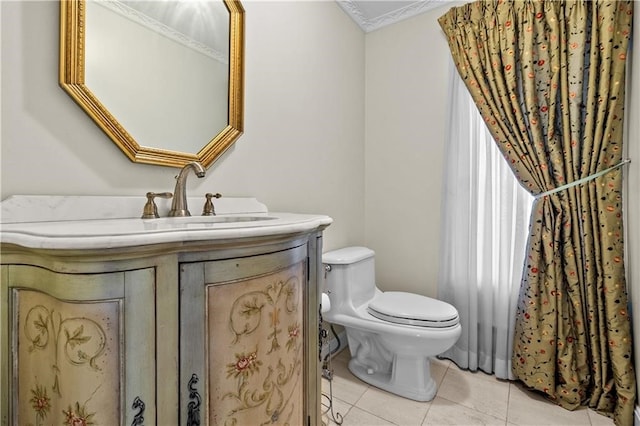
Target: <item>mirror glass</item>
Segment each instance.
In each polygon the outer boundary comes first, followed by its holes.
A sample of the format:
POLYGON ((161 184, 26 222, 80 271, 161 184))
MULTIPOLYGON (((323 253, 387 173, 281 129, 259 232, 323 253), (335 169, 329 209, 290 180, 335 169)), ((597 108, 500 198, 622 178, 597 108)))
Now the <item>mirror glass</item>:
POLYGON ((242 134, 243 46, 243 10, 239 1, 221 0, 61 0, 61 56, 60 81, 62 86, 127 155, 132 161, 181 167, 188 162, 197 160, 207 167, 242 134))

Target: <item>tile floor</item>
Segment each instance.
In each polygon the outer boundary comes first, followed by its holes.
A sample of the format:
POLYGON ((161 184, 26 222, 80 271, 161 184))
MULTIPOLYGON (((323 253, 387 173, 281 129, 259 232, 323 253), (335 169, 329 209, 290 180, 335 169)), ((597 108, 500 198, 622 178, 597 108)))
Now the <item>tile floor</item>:
MULTIPOLYGON (((343 350, 333 358, 332 365, 335 374, 332 381, 334 413, 343 415, 343 426, 393 426, 460 425, 500 425, 504 426, 527 425, 554 425, 558 426, 579 425, 614 425, 612 420, 584 407, 572 412, 563 409, 526 390, 515 382, 504 381, 480 372, 476 373, 461 370, 453 363, 447 360, 433 360, 431 373, 438 384, 437 396, 431 402, 418 402, 399 397, 364 383, 351 374, 346 366, 350 356, 348 350, 343 350)), ((323 394, 329 395, 330 382, 323 378, 323 394)), ((327 412, 322 418, 330 426, 336 425, 327 412)), ((323 405, 329 400, 323 396, 323 405)))

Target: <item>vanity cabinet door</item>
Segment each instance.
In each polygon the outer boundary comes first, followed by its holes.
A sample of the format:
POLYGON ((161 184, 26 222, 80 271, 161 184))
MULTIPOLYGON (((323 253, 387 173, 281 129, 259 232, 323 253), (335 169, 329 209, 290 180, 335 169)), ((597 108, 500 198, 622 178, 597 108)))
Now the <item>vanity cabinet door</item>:
POLYGON ((316 313, 316 309, 308 310, 309 290, 307 245, 274 253, 233 259, 181 264, 180 275, 180 375, 181 390, 180 417, 183 425, 248 425, 271 424, 296 426, 314 424, 315 408, 308 407, 309 384, 316 382, 309 377, 316 374, 315 351, 310 351, 307 339, 312 338, 317 345, 317 333, 308 333, 310 312, 316 313))
POLYGON ((2 364, 3 412, 3 425, 74 425, 79 424, 130 425, 155 424, 155 359, 154 268, 122 272, 91 274, 72 274, 55 272, 39 267, 20 265, 3 265, 2 269, 0 313, 2 348, 8 348, 2 364))

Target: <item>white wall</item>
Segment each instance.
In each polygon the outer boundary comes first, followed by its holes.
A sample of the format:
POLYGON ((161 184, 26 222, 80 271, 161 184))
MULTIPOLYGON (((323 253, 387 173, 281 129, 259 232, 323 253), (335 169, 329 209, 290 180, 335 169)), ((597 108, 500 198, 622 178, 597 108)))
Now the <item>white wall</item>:
MULTIPOLYGON (((217 191, 228 196, 254 196, 269 206, 271 210, 329 214, 336 222, 326 231, 325 248, 330 249, 346 245, 361 244, 364 238, 363 212, 364 204, 364 82, 364 35, 335 2, 321 1, 303 2, 243 1, 246 12, 246 50, 245 133, 225 155, 208 170, 207 177, 200 181, 191 175, 188 185, 189 196, 217 191)), ((59 6, 57 1, 0 2, 2 10, 2 76, 1 199, 14 194, 141 195, 141 209, 146 191, 172 191, 176 169, 131 163, 58 85, 58 56, 59 6)))
POLYGON ((449 9, 445 6, 368 34, 366 40, 366 134, 365 157, 365 212, 366 244, 376 251, 376 273, 379 286, 384 290, 408 291, 435 297, 437 290, 438 254, 440 218, 440 207, 446 118, 449 50, 446 40, 436 20, 449 9))

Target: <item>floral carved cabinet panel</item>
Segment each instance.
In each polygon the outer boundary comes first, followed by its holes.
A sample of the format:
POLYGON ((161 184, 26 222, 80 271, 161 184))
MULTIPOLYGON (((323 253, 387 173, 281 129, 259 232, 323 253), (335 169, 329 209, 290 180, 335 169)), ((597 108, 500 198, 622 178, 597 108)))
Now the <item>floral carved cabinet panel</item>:
POLYGON ((118 329, 120 321, 120 307, 118 301, 111 301, 83 304, 63 301, 40 292, 27 290, 14 290, 14 305, 17 312, 16 334, 18 338, 17 369, 22 381, 18 390, 18 422, 23 423, 43 424, 53 421, 57 424, 90 424, 96 416, 103 422, 118 423, 120 407, 119 398, 119 382, 117 373, 120 360, 118 329))
POLYGON ((135 305, 153 304, 154 269, 99 274, 72 274, 55 272, 39 267, 19 265, 3 266, 2 295, 3 311, 9 314, 1 320, 9 325, 6 338, 11 342, 8 367, 10 424, 28 425, 135 424, 136 418, 154 419, 155 364, 153 355, 154 318, 135 305), (136 368, 126 369, 135 362, 136 368), (144 400, 151 404, 146 408, 144 400))
POLYGON ((305 339, 313 337, 306 333, 309 318, 304 296, 309 291, 306 245, 282 252, 246 258, 206 262, 184 265, 181 269, 181 390, 181 419, 187 424, 201 424, 227 426, 272 424, 297 426, 308 424, 311 418, 305 397, 309 392, 308 383, 317 353, 309 354, 305 339), (196 418, 203 423, 192 423, 196 418))
POLYGON ((261 424, 269 422, 296 425, 303 424, 302 374, 303 356, 302 327, 303 319, 302 292, 305 264, 301 262, 284 270, 234 283, 207 286, 208 338, 208 398, 214 424, 226 424, 229 419, 236 424, 249 424, 252 419, 262 418, 261 424))

